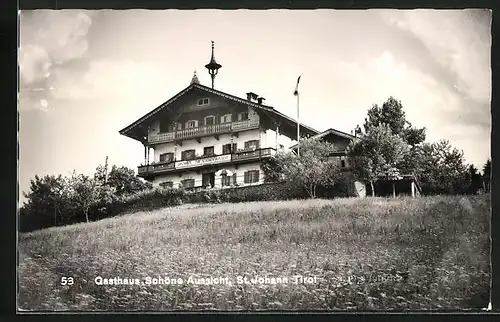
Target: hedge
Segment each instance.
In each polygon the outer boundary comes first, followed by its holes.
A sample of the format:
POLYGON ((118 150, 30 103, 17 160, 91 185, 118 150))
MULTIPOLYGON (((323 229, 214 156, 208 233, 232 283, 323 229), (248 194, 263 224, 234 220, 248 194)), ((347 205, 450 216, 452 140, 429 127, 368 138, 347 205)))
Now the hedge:
MULTIPOLYGON (((265 183, 260 185, 222 189, 213 189, 205 191, 194 192, 173 188, 155 188, 142 191, 126 196, 106 195, 101 197, 89 210, 89 220, 94 221, 127 213, 139 211, 144 211, 179 205, 185 203, 218 203, 225 202, 236 203, 241 202, 304 199, 309 197, 303 188, 291 186, 281 182, 279 183, 265 183)), ((20 220, 20 231, 25 232, 54 226, 54 214, 48 211, 35 213, 25 209, 21 209, 20 220)), ((317 198, 332 198, 352 195, 349 191, 348 177, 342 182, 332 187, 317 187, 317 198)), ((66 225, 86 221, 84 213, 79 209, 65 209, 64 214, 64 221, 57 223, 66 225)))

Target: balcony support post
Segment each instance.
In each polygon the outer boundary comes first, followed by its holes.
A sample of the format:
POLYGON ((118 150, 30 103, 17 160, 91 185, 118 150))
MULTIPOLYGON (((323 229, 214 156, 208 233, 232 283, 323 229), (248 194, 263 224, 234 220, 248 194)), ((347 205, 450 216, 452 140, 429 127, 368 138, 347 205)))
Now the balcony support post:
POLYGON ((276 148, 275 146, 276 150, 278 150, 278 146, 279 132, 279 127, 280 127, 279 123, 276 123, 276 148))
POLYGON ((147 158, 147 146, 148 145, 144 144, 144 165, 148 165, 147 158))

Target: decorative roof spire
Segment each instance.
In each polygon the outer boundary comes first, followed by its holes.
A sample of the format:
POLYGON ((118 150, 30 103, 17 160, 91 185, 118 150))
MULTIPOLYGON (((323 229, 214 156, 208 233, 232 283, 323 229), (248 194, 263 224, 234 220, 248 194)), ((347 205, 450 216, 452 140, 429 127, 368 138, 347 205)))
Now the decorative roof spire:
POLYGON ((196 74, 196 69, 194 72, 193 78, 192 76, 191 84, 196 83, 196 84, 200 84, 199 80, 196 74))
POLYGON ((209 64, 205 65, 205 66, 208 70, 210 77, 211 75, 212 83, 212 88, 214 88, 214 81, 216 74, 217 76, 218 71, 222 66, 215 61, 214 52, 214 41, 212 41, 212 49, 211 60, 209 64))

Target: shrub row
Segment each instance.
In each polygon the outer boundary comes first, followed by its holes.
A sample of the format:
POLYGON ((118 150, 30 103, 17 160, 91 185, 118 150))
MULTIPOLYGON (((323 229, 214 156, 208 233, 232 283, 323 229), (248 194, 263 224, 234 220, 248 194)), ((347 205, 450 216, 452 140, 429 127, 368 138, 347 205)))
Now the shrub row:
MULTIPOLYGON (((126 213, 149 210, 178 205, 185 203, 216 203, 227 202, 236 203, 241 202, 301 199, 309 198, 307 194, 301 187, 295 187, 282 183, 266 183, 261 185, 223 189, 215 189, 204 191, 194 192, 173 188, 161 188, 157 187, 141 191, 125 196, 117 196, 106 191, 100 195, 99 201, 90 207, 88 214, 90 222, 126 213)), ((25 232, 60 225, 66 225, 86 221, 85 215, 81 209, 63 209, 59 217, 55 219, 53 208, 47 207, 47 211, 30 211, 26 209, 21 209, 20 220, 20 231, 25 232)), ((346 185, 341 183, 333 187, 318 187, 317 196, 321 198, 329 198, 348 195, 346 185)))

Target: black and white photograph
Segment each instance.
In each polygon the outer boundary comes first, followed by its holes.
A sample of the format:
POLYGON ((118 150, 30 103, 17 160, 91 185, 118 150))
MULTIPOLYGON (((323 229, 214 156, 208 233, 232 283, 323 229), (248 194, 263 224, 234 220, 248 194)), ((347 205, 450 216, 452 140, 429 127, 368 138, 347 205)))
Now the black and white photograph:
POLYGON ((491 9, 247 10, 43 10, 21 10, 19 16, 18 79, 18 119, 17 312, 280 312, 297 311, 346 312, 481 311, 490 308, 491 262, 490 258, 491 178, 492 13, 491 9))

